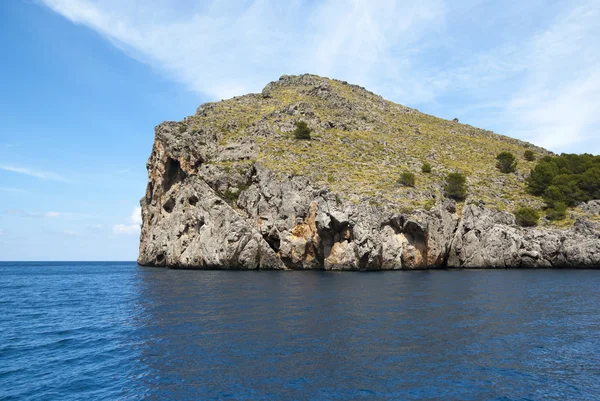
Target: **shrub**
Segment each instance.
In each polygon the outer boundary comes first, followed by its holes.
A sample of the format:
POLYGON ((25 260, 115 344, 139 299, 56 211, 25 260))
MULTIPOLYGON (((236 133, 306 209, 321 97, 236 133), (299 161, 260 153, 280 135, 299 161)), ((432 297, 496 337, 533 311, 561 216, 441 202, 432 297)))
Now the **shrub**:
POLYGON ((567 201, 566 197, 559 187, 552 185, 551 185, 544 191, 543 196, 547 203, 559 202, 564 203, 567 201))
POLYGON ((511 173, 516 171, 516 166, 517 164, 515 156, 509 152, 502 152, 496 156, 497 161, 496 166, 501 172, 506 173, 511 173))
POLYGON ((225 191, 219 192, 220 197, 228 203, 235 206, 242 192, 248 189, 250 185, 243 184, 245 185, 238 185, 237 189, 235 191, 230 188, 226 189, 225 191))
POLYGON ((549 204, 548 203, 548 207, 546 211, 546 215, 547 219, 552 220, 561 220, 565 218, 566 216, 567 206, 565 203, 559 202, 553 202, 549 204))
POLYGON ((534 161, 536 158, 534 152, 530 150, 526 150, 524 153, 524 158, 528 161, 534 161))
POLYGON ((581 189, 584 194, 585 200, 600 199, 600 167, 592 167, 578 177, 577 178, 578 187, 581 189))
POLYGON ((456 200, 461 201, 465 199, 467 194, 466 178, 463 174, 459 173, 449 173, 446 179, 446 183, 444 189, 446 197, 456 200))
POLYGON ((532 227, 537 225, 540 216, 536 210, 532 208, 526 207, 522 207, 515 211, 514 215, 516 216, 517 224, 523 227, 532 227))
POLYGON ((230 191, 232 190, 228 189, 220 194, 222 195, 221 196, 227 203, 232 204, 236 204, 240 194, 239 190, 238 192, 230 191))
POLYGON ((310 140, 311 138, 311 130, 308 126, 306 122, 302 121, 297 121, 295 124, 296 127, 293 133, 295 138, 301 140, 310 140))
POLYGON ((600 198, 600 156, 567 154, 554 157, 545 157, 538 161, 527 180, 528 191, 535 195, 542 196, 551 209, 559 212, 550 214, 559 216, 563 214, 560 205, 557 210, 552 204, 561 203, 567 206, 575 206, 582 202, 600 198))
POLYGON ((421 171, 424 173, 430 173, 432 171, 432 167, 430 163, 426 162, 424 162, 421 168, 421 171))
POLYGON ((527 179, 528 191, 535 195, 542 195, 544 192, 552 183, 554 176, 558 174, 558 168, 552 163, 541 161, 536 166, 531 172, 530 176, 527 179))
POLYGON ((435 207, 436 203, 435 199, 430 199, 424 203, 423 207, 426 211, 430 211, 435 207))
POLYGON ((400 177, 399 179, 399 183, 405 186, 410 187, 414 187, 415 185, 415 174, 411 172, 403 172, 400 177))

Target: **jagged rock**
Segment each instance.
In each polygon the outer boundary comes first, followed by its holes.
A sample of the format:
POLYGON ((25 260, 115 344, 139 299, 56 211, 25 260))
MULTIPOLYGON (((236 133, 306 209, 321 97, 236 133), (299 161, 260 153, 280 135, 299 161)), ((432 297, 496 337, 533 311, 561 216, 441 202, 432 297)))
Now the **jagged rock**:
POLYGON ((600 265, 600 228, 597 224, 582 220, 577 221, 574 227, 568 230, 529 228, 522 228, 514 225, 514 217, 508 213, 494 211, 472 204, 466 207, 452 243, 448 266, 453 267, 567 267, 591 267, 600 265))
MULTIPOLYGON (((286 76, 266 86, 261 95, 248 95, 230 100, 237 105, 222 111, 221 119, 202 125, 195 119, 213 116, 219 107, 214 104, 205 104, 182 123, 166 122, 156 127, 154 146, 147 164, 149 179, 145 197, 141 201, 143 221, 138 262, 144 265, 207 269, 288 269, 381 270, 455 267, 511 267, 600 266, 600 229, 597 223, 579 219, 570 230, 518 227, 512 214, 486 208, 485 202, 470 202, 461 212, 454 201, 440 199, 441 183, 432 183, 426 190, 407 189, 400 200, 421 201, 423 196, 437 204, 428 211, 419 208, 404 212, 380 193, 375 196, 358 193, 334 191, 326 183, 311 179, 315 171, 298 174, 283 173, 261 163, 261 147, 265 140, 285 142, 285 132, 292 130, 295 118, 305 119, 314 130, 336 130, 343 133, 360 131, 374 137, 373 142, 385 147, 391 144, 376 137, 387 130, 383 113, 415 114, 419 112, 389 102, 359 87, 308 75, 286 76), (276 100, 279 88, 297 88, 295 94, 285 106, 276 100), (261 110, 265 113, 252 120, 245 114, 236 117, 236 107, 249 112, 261 110), (328 106, 326 115, 317 115, 311 104, 328 106), (348 101, 348 92, 362 101, 348 101)), ((373 145, 363 137, 344 136, 334 139, 340 147, 358 144, 366 149, 373 145)), ((440 148, 425 150, 430 159, 454 158, 440 148)), ((599 214, 600 200, 581 206, 588 213, 599 214)), ((403 163, 417 170, 423 161, 408 156, 403 163)), ((387 160, 381 160, 380 168, 393 168, 387 160)), ((320 142, 313 142, 302 149, 314 149, 320 142)), ((337 180, 347 179, 342 168, 337 180)), ((428 134, 424 126, 419 138, 428 134)), ((346 160, 344 166, 350 166, 354 160, 346 160)), ((420 126, 408 124, 417 132, 420 126)), ((301 157, 313 157, 309 151, 301 157)))
POLYGON ((250 160, 256 158, 258 155, 259 150, 257 145, 254 140, 247 140, 239 142, 231 142, 222 148, 217 157, 217 161, 229 161, 250 160))
POLYGON ((194 176, 188 176, 184 182, 177 183, 165 192, 159 191, 160 197, 152 199, 149 204, 143 199, 143 220, 148 223, 144 224, 140 252, 139 264, 148 265, 193 268, 200 268, 275 269, 284 268, 283 264, 269 245, 255 227, 249 225, 202 180, 194 176))
POLYGON ((586 213, 596 215, 600 215, 600 200, 593 200, 586 203, 583 203, 580 207, 584 213, 586 213))

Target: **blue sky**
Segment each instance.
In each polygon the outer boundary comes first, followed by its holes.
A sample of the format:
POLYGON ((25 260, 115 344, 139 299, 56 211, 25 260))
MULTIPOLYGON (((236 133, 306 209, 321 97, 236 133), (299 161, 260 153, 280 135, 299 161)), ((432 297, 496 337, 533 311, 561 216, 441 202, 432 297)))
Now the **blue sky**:
POLYGON ((0 260, 132 260, 136 259, 139 228, 138 203, 147 182, 145 163, 151 150, 154 126, 165 120, 178 120, 193 113, 200 103, 261 90, 268 83, 283 74, 312 73, 357 83, 394 101, 449 119, 456 117, 466 123, 533 142, 557 152, 600 153, 600 4, 597 0, 545 1, 424 0, 390 1, 379 0, 203 1, 180 0, 16 0, 0 2, 0 51, 3 56, 0 71, 0 260))

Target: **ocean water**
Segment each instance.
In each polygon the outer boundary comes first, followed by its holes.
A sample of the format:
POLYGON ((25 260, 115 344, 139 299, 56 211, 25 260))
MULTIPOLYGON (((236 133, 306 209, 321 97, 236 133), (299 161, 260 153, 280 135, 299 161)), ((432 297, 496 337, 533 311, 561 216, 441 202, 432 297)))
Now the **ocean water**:
POLYGON ((134 263, 0 263, 0 400, 220 400, 366 400, 600 400, 600 270, 515 270, 380 272, 375 273, 186 271, 139 267, 134 263))

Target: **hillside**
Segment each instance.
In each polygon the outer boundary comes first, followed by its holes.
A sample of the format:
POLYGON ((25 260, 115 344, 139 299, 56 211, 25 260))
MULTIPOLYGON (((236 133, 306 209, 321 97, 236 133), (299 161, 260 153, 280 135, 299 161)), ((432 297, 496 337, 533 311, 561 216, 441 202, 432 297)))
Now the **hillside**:
MULTIPOLYGON (((237 143, 249 137, 255 137, 260 150, 257 156, 247 162, 257 161, 282 175, 302 175, 310 177, 311 181, 325 185, 342 196, 349 195, 354 202, 363 201, 366 196, 371 203, 390 203, 404 210, 431 206, 431 201, 442 197, 444 181, 447 173, 457 171, 466 174, 470 196, 484 201, 487 205, 504 210, 513 210, 518 203, 541 207, 543 203, 537 198, 526 193, 524 179, 535 164, 524 159, 523 155, 526 150, 533 150, 538 158, 551 153, 543 149, 524 142, 457 122, 440 119, 391 102, 360 87, 343 82, 310 75, 286 76, 268 85, 261 94, 252 94, 201 106, 196 115, 185 119, 186 129, 194 133, 201 127, 214 127, 221 133, 220 144, 237 143), (518 158, 518 171, 514 174, 503 174, 495 168, 497 154, 503 151, 513 152, 518 158), (297 120, 305 120, 314 131, 311 141, 297 141, 291 133, 297 120), (398 184, 398 179, 403 171, 412 171, 416 176, 416 186, 412 188, 398 184), (432 173, 421 173, 421 166, 425 161, 432 165, 432 173)), ((212 160, 208 161, 227 168, 232 166, 231 162, 212 160)))
POLYGON ((312 75, 285 76, 267 85, 261 94, 251 94, 200 106, 195 114, 179 122, 165 122, 155 128, 155 141, 148 165, 149 181, 145 197, 141 201, 143 219, 139 263, 144 265, 212 269, 313 269, 368 270, 443 267, 522 267, 600 266, 600 233, 597 202, 569 211, 567 218, 555 224, 542 218, 538 227, 518 227, 514 212, 523 205, 539 210, 545 205, 542 198, 528 194, 526 179, 536 162, 524 159, 529 151, 537 160, 552 153, 527 143, 453 121, 440 119, 386 100, 358 86, 312 75), (444 195, 447 175, 458 172, 466 176, 467 198, 457 203, 444 195), (502 174, 495 165, 500 152, 515 154, 517 161, 516 171, 502 174), (310 140, 297 139, 293 131, 305 122, 312 131, 310 140), (414 186, 399 184, 400 177, 409 172, 414 174, 414 186), (431 164, 431 172, 421 172, 424 162, 431 164))

